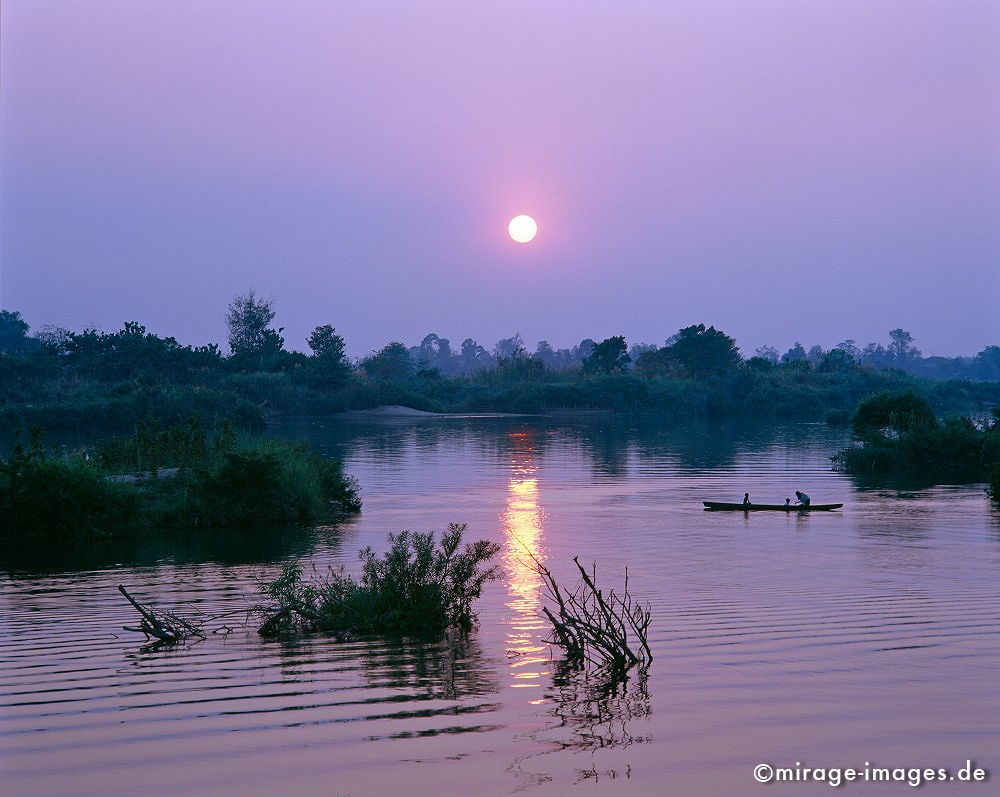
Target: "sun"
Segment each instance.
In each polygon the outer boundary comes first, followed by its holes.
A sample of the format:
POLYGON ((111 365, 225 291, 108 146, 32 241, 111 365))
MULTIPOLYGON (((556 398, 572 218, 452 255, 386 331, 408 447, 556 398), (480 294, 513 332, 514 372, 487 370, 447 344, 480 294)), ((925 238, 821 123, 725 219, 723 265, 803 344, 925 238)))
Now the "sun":
POLYGON ((537 234, 537 225, 534 219, 527 215, 519 215, 511 219, 508 226, 508 231, 511 238, 518 243, 526 243, 531 241, 537 234))

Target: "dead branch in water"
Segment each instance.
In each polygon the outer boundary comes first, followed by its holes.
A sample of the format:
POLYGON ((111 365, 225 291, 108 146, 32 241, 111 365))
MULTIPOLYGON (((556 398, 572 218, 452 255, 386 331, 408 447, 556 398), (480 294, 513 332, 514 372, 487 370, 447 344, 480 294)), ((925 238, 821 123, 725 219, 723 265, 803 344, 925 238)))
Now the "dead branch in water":
POLYGON ((132 605, 141 616, 139 627, 123 627, 124 630, 143 633, 147 640, 153 639, 157 640, 146 647, 150 649, 178 643, 185 639, 194 637, 202 640, 206 638, 201 628, 186 620, 172 613, 141 604, 130 595, 123 585, 119 585, 118 589, 122 594, 132 605))
POLYGON ((649 664, 653 659, 648 640, 648 631, 651 621, 651 613, 648 604, 637 602, 629 592, 627 567, 623 589, 620 593, 614 589, 606 594, 596 586, 596 564, 588 571, 574 558, 581 580, 571 591, 561 588, 550 570, 532 555, 535 570, 542 578, 546 593, 555 604, 553 609, 543 605, 542 611, 553 627, 555 638, 549 642, 563 648, 569 663, 580 668, 588 664, 605 669, 615 677, 623 677, 633 666, 649 664))

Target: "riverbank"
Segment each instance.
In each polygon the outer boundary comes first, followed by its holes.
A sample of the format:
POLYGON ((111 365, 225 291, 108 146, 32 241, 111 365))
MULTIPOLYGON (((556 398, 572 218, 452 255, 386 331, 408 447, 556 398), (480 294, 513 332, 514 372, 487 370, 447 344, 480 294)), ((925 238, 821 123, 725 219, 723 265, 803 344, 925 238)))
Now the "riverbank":
POLYGON ((36 433, 27 448, 18 441, 7 459, 0 462, 0 538, 38 539, 89 536, 129 536, 151 528, 214 528, 232 526, 314 525, 361 511, 357 483, 343 473, 341 463, 319 456, 304 443, 238 435, 227 425, 208 435, 195 418, 188 423, 164 429, 140 425, 134 435, 97 441, 94 458, 81 451, 65 456, 52 456, 36 433))
POLYGON ((311 385, 299 372, 200 374, 214 384, 142 384, 85 380, 36 384, 21 381, 17 391, 8 391, 0 408, 0 427, 29 429, 37 425, 51 431, 81 432, 87 436, 129 427, 151 418, 174 424, 196 414, 216 422, 226 419, 242 429, 259 431, 274 419, 325 416, 346 412, 398 417, 445 415, 503 416, 560 412, 606 412, 701 417, 748 417, 844 422, 863 398, 881 390, 918 390, 938 412, 979 412, 1000 402, 1000 383, 932 382, 911 377, 901 372, 859 369, 831 374, 808 368, 776 366, 764 371, 744 362, 728 374, 697 378, 640 375, 632 372, 591 376, 578 371, 551 371, 515 378, 488 371, 471 376, 426 378, 414 377, 397 381, 374 381, 358 373, 337 387, 311 385))

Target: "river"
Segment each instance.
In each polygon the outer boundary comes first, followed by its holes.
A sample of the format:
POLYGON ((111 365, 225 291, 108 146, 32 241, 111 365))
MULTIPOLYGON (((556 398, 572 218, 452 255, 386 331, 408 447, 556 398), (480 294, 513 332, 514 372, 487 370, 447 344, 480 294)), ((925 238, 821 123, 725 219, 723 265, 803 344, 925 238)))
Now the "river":
MULTIPOLYGON (((679 794, 696 796, 750 793, 754 766, 959 768, 968 760, 1000 774, 1000 698, 994 682, 1000 658, 1000 515, 979 487, 898 488, 862 486, 831 470, 830 456, 847 442, 845 431, 818 424, 668 423, 614 417, 520 418, 380 418, 361 416, 285 422, 276 430, 342 459, 361 485, 365 510, 336 528, 151 534, 141 539, 6 549, 0 556, 0 791, 6 795, 210 794, 439 795, 679 794), (243 627, 238 609, 254 604, 256 585, 295 558, 308 570, 343 564, 356 570, 358 551, 369 545, 384 551, 389 531, 442 529, 450 522, 468 523, 467 536, 500 542, 505 578, 487 586, 479 603, 480 626, 468 639, 447 641, 265 641, 243 627), (573 556, 597 565, 598 580, 618 583, 627 565, 631 591, 652 606, 652 666, 611 694, 564 668, 546 645, 538 575, 524 562, 528 550, 570 582, 573 556), (140 652, 141 636, 121 630, 136 618, 115 587, 121 582, 143 601, 211 615, 231 612, 202 643, 156 652, 140 652), (818 502, 844 501, 844 511, 808 514, 704 512, 702 499, 781 502, 798 488, 818 502)), ((822 784, 783 784, 781 794, 825 794, 822 784)), ((990 789, 955 782, 933 789, 986 794, 990 789)), ((884 793, 876 783, 844 786, 861 794, 884 793)))

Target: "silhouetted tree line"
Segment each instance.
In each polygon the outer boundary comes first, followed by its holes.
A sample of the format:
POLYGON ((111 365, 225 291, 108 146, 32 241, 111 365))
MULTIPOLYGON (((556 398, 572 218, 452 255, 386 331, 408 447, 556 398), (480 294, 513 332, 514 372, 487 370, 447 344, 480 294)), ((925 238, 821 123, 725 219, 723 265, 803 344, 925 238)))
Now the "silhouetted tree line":
POLYGON ((766 346, 757 349, 752 360, 775 365, 781 363, 785 364, 806 363, 826 371, 846 370, 861 365, 877 369, 894 368, 914 375, 937 380, 963 379, 973 381, 991 382, 1000 381, 1000 346, 993 345, 987 346, 973 357, 923 357, 910 333, 897 327, 889 332, 890 341, 887 346, 873 342, 861 347, 852 339, 844 340, 828 351, 817 345, 807 350, 799 341, 781 356, 774 347, 766 346))
MULTIPOLYGON (((772 347, 762 347, 745 360, 733 338, 713 326, 698 324, 682 328, 661 346, 641 343, 630 346, 622 335, 599 341, 587 338, 573 347, 557 349, 544 340, 530 354, 520 333, 498 341, 490 350, 468 337, 456 349, 449 340, 431 332, 415 347, 396 340, 358 360, 348 358, 344 338, 329 324, 317 326, 308 337, 308 353, 287 350, 272 302, 250 292, 233 298, 227 313, 229 355, 216 344, 193 347, 154 334, 135 321, 110 334, 89 328, 80 333, 49 327, 33 334, 18 312, 0 311, 0 420, 59 425, 61 420, 119 422, 152 415, 169 422, 202 411, 249 424, 259 422, 265 410, 318 413, 399 403, 420 409, 537 411, 551 408, 671 409, 700 414, 746 411, 761 414, 808 415, 851 411, 859 398, 877 390, 913 387, 911 375, 939 379, 1000 383, 1000 346, 989 346, 972 358, 923 358, 906 330, 892 329, 889 345, 870 344, 862 348, 849 339, 830 350, 797 344, 781 355, 772 347)), ((992 400, 973 386, 934 387, 924 386, 940 406, 992 400)))

